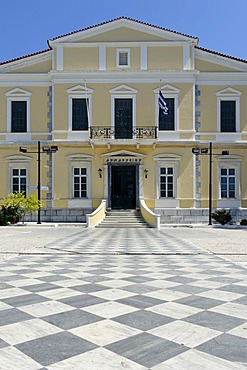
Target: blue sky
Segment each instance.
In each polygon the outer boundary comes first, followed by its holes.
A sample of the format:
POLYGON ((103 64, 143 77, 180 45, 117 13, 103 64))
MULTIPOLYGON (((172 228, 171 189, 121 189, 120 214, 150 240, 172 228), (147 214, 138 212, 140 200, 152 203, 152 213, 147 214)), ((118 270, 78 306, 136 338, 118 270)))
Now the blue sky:
POLYGON ((199 46, 247 60, 246 18, 247 14, 247 0, 192 0, 126 0, 122 1, 110 0, 44 0, 40 1, 34 0, 0 0, 0 62, 42 50, 47 48, 47 40, 51 38, 106 21, 121 16, 125 16, 183 33, 199 37, 199 46))

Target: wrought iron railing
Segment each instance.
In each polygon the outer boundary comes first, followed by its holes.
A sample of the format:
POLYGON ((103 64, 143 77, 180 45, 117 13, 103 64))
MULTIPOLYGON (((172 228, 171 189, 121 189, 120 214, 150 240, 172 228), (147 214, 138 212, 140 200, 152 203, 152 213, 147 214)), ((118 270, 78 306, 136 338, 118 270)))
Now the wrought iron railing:
MULTIPOLYGON (((131 135, 126 135, 126 139, 157 139, 157 127, 151 126, 144 126, 140 127, 136 127, 135 129, 131 130, 131 135)), ((94 126, 93 125, 90 129, 90 138, 93 139, 115 139, 120 138, 120 137, 116 137, 114 129, 110 127, 94 126)), ((125 139, 124 135, 122 135, 121 134, 121 139, 125 139)))

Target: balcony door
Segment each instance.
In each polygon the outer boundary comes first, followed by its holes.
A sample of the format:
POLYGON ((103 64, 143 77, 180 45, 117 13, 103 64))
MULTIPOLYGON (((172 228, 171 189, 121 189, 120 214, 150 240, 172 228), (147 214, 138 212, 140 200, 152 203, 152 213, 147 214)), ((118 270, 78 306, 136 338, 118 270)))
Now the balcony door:
POLYGON ((132 209, 136 208, 136 166, 112 166, 112 178, 111 197, 111 201, 112 209, 132 209))
POLYGON ((133 123, 133 99, 129 98, 116 98, 115 101, 115 138, 118 139, 132 139, 133 123))

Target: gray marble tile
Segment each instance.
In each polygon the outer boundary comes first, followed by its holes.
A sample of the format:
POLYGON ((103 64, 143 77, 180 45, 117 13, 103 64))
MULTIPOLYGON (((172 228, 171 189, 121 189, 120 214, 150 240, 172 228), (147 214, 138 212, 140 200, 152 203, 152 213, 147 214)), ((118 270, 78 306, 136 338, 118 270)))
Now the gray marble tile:
POLYGON ((117 300, 117 302, 135 307, 141 309, 143 309, 166 302, 167 301, 163 300, 146 296, 144 295, 136 295, 134 296, 125 298, 117 300))
POLYGON ((22 289, 26 289, 28 291, 36 293, 43 291, 45 291, 53 289, 57 289, 57 287, 58 286, 47 283, 40 283, 42 284, 37 284, 33 285, 23 286, 22 289))
POLYGON ((32 294, 27 294, 14 297, 8 298, 2 300, 3 302, 10 305, 14 307, 19 307, 32 304, 43 302, 48 300, 48 299, 39 295, 30 293, 32 294))
POLYGON ((190 296, 176 300, 174 302, 186 305, 204 309, 208 309, 222 304, 225 302, 223 301, 218 300, 194 295, 192 295, 190 296))
POLYGON ((66 330, 74 328, 78 326, 81 326, 93 323, 102 320, 102 317, 89 313, 79 309, 75 309, 67 312, 63 312, 56 314, 44 317, 42 319, 47 322, 66 330))
POLYGON ((0 326, 8 325, 11 324, 27 320, 33 319, 34 318, 30 315, 19 310, 15 308, 11 309, 9 309, 0 311, 0 326))
POLYGON ((72 286, 71 289, 85 293, 90 293, 99 291, 107 289, 109 289, 110 288, 102 285, 92 284, 83 284, 85 285, 72 286))
POLYGON ((238 337, 234 335, 226 334, 222 334, 222 335, 205 343, 195 348, 198 350, 205 352, 218 357, 223 358, 229 361, 247 363, 247 339, 238 337))
POLYGON ((91 350, 98 347, 92 343, 67 332, 63 332, 57 334, 51 335, 41 338, 19 344, 15 346, 18 350, 24 353, 43 366, 47 366, 54 363, 61 361, 65 359, 91 350))
POLYGON ((231 316, 213 312, 209 311, 203 311, 189 317, 182 319, 185 321, 192 323, 223 332, 230 330, 244 323, 244 320, 242 319, 231 316))
POLYGON ((59 299, 60 302, 64 303, 77 308, 81 308, 85 307, 102 303, 106 302, 108 300, 87 294, 81 294, 78 296, 73 296, 62 299, 59 299))
POLYGON ((147 333, 142 333, 127 339, 122 340, 113 344, 106 346, 107 349, 149 368, 154 366, 158 364, 187 350, 188 348, 185 346, 177 344, 167 340, 162 339, 147 333))
POLYGON ((153 312, 142 310, 141 310, 134 312, 117 317, 113 319, 113 320, 131 327, 139 329, 144 331, 152 329, 158 326, 162 326, 174 320, 170 317, 162 315, 153 312))

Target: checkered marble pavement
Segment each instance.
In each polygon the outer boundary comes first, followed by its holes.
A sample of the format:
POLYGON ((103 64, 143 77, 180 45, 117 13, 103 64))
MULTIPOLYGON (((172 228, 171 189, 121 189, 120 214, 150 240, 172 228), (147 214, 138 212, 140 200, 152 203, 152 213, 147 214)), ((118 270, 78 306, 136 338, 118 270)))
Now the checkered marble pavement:
POLYGON ((71 237, 48 245, 37 254, 19 256, 0 262, 0 369, 29 370, 68 370, 75 369, 98 370, 127 369, 134 370, 149 369, 156 370, 247 369, 247 270, 243 267, 215 256, 191 244, 176 238, 168 237, 165 231, 127 229, 123 230, 89 230, 85 229, 71 237))

